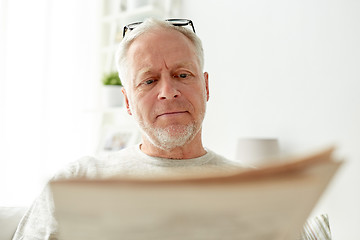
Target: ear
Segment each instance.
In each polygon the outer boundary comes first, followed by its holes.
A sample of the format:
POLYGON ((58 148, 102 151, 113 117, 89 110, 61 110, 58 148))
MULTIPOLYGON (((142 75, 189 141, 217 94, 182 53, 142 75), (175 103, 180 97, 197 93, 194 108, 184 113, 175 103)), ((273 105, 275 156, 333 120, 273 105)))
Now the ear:
POLYGON ((207 100, 208 102, 209 98, 209 85, 208 80, 209 74, 206 72, 204 72, 204 77, 206 86, 207 100))
POLYGON ((124 96, 124 99, 128 114, 131 115, 132 115, 129 104, 129 100, 125 89, 124 86, 121 90, 124 96))

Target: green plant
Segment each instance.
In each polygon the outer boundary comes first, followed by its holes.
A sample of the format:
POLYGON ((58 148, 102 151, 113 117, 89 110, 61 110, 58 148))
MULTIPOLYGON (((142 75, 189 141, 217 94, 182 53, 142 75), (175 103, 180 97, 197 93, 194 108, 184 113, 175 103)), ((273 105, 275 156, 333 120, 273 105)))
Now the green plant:
POLYGON ((122 84, 117 72, 111 72, 107 74, 104 74, 104 75, 102 79, 102 83, 105 85, 115 85, 122 86, 122 84))

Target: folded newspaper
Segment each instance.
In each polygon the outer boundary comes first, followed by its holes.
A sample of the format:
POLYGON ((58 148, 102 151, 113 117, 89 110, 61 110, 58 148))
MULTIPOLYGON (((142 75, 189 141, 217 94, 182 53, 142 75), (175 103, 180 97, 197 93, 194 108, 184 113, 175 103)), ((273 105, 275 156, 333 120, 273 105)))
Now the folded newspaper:
POLYGON ((55 208, 55 215, 59 225, 59 238, 65 240, 118 239, 135 240, 154 239, 158 240, 179 239, 196 239, 217 240, 221 239, 286 240, 297 239, 309 215, 336 172, 342 162, 333 160, 333 148, 329 148, 308 155, 290 158, 275 165, 270 165, 259 168, 239 171, 223 174, 206 174, 172 178, 148 178, 84 179, 58 180, 50 183, 53 193, 55 208))

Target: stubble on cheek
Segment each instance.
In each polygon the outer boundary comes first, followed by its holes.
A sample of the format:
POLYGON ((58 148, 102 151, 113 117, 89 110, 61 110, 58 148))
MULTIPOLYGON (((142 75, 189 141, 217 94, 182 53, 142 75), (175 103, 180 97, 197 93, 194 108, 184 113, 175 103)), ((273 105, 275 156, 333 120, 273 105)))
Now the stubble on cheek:
POLYGON ((170 150, 184 145, 194 139, 194 138, 201 129, 202 122, 204 118, 206 110, 206 106, 207 98, 206 91, 203 94, 203 101, 200 112, 198 112, 199 116, 185 124, 170 124, 166 126, 160 127, 161 126, 156 127, 156 117, 158 113, 165 112, 170 109, 191 109, 194 107, 188 103, 181 105, 185 103, 177 102, 174 104, 177 106, 167 106, 163 105, 158 108, 155 108, 148 113, 150 115, 143 115, 147 113, 143 109, 134 107, 131 101, 130 107, 132 114, 138 125, 144 137, 155 146, 161 149, 166 150, 170 150))

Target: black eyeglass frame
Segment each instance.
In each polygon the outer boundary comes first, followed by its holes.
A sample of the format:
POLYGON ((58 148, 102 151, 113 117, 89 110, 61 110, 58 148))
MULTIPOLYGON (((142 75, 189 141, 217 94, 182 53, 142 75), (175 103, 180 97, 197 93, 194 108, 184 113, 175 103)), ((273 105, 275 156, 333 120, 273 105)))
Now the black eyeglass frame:
MULTIPOLYGON (((164 21, 170 22, 172 25, 177 26, 186 26, 190 25, 191 26, 194 33, 196 33, 192 20, 186 19, 167 19, 164 21)), ((143 22, 136 22, 124 26, 123 31, 123 38, 124 38, 127 31, 131 31, 143 22)))

